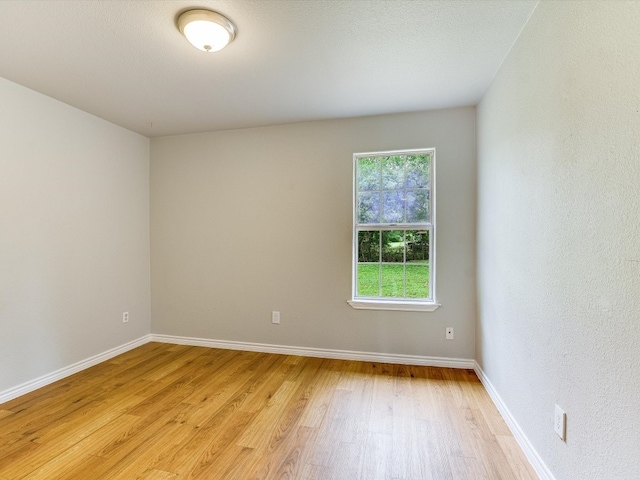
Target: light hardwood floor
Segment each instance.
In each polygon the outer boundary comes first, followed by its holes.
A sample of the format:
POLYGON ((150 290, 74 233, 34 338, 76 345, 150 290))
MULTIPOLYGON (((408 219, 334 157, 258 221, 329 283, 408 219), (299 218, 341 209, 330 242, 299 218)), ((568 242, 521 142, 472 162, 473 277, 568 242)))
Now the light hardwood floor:
POLYGON ((31 479, 285 479, 454 479, 533 479, 537 477, 473 371, 311 358, 150 343, 94 367, 16 399, 0 405, 0 480, 31 479))

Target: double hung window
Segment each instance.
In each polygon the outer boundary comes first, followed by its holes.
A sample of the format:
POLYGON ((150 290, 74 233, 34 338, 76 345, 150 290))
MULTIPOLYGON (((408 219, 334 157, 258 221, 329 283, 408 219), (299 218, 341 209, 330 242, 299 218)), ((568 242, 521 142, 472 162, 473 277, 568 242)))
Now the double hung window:
POLYGON ((436 309, 434 280, 435 264, 435 149, 412 150, 354 154, 353 293, 350 304, 355 308, 414 310, 432 310, 436 309))

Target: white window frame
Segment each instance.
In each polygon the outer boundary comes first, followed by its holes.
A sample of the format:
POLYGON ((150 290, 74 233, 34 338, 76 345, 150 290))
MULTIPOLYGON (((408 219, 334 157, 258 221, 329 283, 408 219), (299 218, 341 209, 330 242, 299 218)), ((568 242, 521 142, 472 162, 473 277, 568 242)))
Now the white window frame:
POLYGON ((435 191, 436 183, 436 148, 415 149, 357 153, 353 154, 353 196, 352 200, 353 216, 352 271, 352 296, 348 303, 355 309, 415 311, 434 311, 440 306, 436 301, 436 195, 435 191), (431 157, 429 185, 430 189, 429 202, 430 222, 412 224, 408 223, 396 224, 391 223, 369 224, 358 224, 358 208, 357 173, 358 159, 365 157, 406 155, 429 154, 431 157), (429 231, 429 280, 430 294, 429 298, 421 299, 374 297, 358 297, 357 292, 358 270, 358 231, 371 229, 388 230, 410 230, 423 229, 429 231))

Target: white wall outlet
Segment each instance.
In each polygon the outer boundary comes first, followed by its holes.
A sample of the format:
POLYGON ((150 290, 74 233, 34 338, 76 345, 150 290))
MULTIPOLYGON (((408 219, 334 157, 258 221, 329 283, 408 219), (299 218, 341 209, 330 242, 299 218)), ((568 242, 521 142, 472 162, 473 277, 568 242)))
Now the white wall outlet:
POLYGON ((454 328, 452 327, 446 327, 445 334, 445 338, 448 340, 453 340, 454 338, 454 328))
POLYGON ((566 433, 566 413, 557 405, 555 405, 554 424, 554 430, 559 437, 564 441, 566 433))
POLYGON ((122 317, 122 322, 124 323, 128 323, 129 321, 129 312, 123 312, 122 317))
POLYGON ((280 324, 280 312, 278 311, 272 311, 272 323, 275 324, 280 324))

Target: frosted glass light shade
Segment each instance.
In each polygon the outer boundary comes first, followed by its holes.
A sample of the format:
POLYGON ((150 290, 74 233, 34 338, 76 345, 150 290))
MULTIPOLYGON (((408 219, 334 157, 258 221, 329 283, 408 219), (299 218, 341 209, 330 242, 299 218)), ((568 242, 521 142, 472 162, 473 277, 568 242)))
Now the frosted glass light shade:
POLYGON ((200 50, 207 52, 215 52, 222 49, 235 38, 236 29, 229 19, 216 12, 207 10, 191 10, 181 14, 178 18, 178 26, 180 30, 190 43, 200 50))

